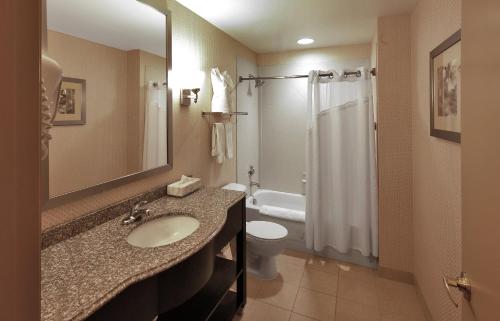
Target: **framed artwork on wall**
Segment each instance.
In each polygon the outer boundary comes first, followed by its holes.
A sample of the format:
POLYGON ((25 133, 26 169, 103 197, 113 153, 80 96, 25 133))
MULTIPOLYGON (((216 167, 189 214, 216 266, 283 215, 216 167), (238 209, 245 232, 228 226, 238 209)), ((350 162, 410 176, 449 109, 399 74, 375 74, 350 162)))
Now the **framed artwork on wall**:
POLYGON ((84 125, 86 122, 86 81, 83 79, 63 77, 59 95, 59 99, 53 124, 55 126, 80 125, 84 125))
POLYGON ((430 87, 431 91, 430 104, 430 135, 436 137, 459 143, 461 138, 461 31, 459 30, 430 52, 430 87))

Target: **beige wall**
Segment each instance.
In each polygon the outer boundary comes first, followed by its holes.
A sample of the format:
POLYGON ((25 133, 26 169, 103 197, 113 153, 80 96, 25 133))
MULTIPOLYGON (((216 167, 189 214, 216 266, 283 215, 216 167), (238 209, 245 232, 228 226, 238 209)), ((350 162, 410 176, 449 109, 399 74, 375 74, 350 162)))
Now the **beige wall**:
POLYGON ((452 276, 458 275, 461 269, 461 145, 430 136, 429 111, 430 90, 429 79, 429 52, 455 32, 461 28, 461 0, 420 0, 411 16, 411 44, 412 58, 411 62, 412 94, 413 200, 414 250, 414 275, 423 293, 427 304, 435 321, 451 321, 460 319, 460 309, 456 309, 450 302, 441 283, 442 276, 446 274, 452 276))
MULTIPOLYGON (((127 170, 130 172, 135 172, 140 168, 142 168, 142 155, 143 137, 141 129, 141 125, 144 126, 144 114, 141 115, 140 108, 143 97, 140 90, 127 90, 127 128, 126 132, 127 140, 127 170)), ((134 50, 127 51, 127 88, 141 88, 140 50, 134 50)))
POLYGON ((472 283, 472 302, 464 302, 462 309, 462 321, 499 321, 500 285, 500 253, 499 249, 500 237, 498 230, 500 223, 500 203, 498 183, 500 179, 500 151, 498 147, 500 110, 500 97, 497 92, 500 87, 500 43, 495 41, 500 33, 499 15, 500 11, 500 1, 496 0, 479 1, 465 0, 462 4, 462 128, 461 144, 462 176, 462 229, 463 233, 462 248, 462 270, 466 271, 472 283))
POLYGON ((127 81, 127 55, 125 51, 120 50, 54 31, 48 31, 48 54, 60 64, 63 69, 65 77, 86 79, 86 125, 54 126, 51 132, 53 138, 50 144, 50 195, 55 196, 110 180, 127 174, 127 81))
POLYGON ((379 223, 380 267, 408 272, 412 272, 413 263, 412 242, 412 208, 411 195, 412 191, 411 158, 411 118, 410 85, 410 17, 406 15, 379 18, 378 23, 377 41, 375 45, 377 49, 377 72, 378 146, 379 190, 379 223))
POLYGON ((39 76, 40 66, 40 1, 24 0, 7 0, 0 2, 0 42, 2 46, 0 53, 0 89, 2 118, 0 116, 0 178, 0 201, 2 205, 0 232, 0 320, 25 321, 39 320, 40 312, 40 228, 39 177, 40 137, 40 80, 39 76))
POLYGON ((231 76, 236 80, 236 57, 241 56, 250 61, 256 61, 256 55, 244 46, 174 1, 167 2, 173 14, 173 68, 178 74, 189 75, 199 71, 205 72, 199 104, 194 104, 190 107, 179 107, 179 87, 174 84, 173 99, 173 144, 173 170, 166 173, 138 181, 62 206, 45 211, 42 216, 42 228, 46 228, 74 218, 106 205, 119 201, 159 185, 176 180, 183 174, 190 174, 201 177, 204 184, 216 186, 236 180, 236 165, 235 158, 221 165, 216 164, 210 155, 210 125, 209 121, 201 117, 201 111, 209 111, 212 91, 209 79, 209 72, 211 68, 217 66, 223 70, 228 70, 231 76))

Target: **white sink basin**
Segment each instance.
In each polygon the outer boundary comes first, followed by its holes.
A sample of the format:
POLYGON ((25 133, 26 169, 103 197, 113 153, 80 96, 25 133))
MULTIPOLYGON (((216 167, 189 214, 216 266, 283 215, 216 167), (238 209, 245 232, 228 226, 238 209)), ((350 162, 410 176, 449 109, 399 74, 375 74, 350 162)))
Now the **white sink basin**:
POLYGON ((164 216, 145 223, 132 230, 132 231, 127 238, 127 242, 131 245, 144 248, 157 247, 170 244, 183 239, 187 237, 197 230, 200 224, 198 220, 189 216, 164 216))

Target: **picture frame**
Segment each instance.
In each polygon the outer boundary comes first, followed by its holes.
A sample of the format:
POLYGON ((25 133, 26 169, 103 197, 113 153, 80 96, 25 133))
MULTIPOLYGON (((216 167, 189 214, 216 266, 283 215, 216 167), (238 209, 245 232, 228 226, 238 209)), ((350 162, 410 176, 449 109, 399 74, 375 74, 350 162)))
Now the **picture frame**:
POLYGON ((433 50, 430 53, 430 135, 439 138, 459 143, 461 139, 461 29, 452 35, 433 50))
POLYGON ((54 126, 83 125, 86 125, 86 80, 77 78, 63 77, 60 90, 56 113, 53 123, 54 126))

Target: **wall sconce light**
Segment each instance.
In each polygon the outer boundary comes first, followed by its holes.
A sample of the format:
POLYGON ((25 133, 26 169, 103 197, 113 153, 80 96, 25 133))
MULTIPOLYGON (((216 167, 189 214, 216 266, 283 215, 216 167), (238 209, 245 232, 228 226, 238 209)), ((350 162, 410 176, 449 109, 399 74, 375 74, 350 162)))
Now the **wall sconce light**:
POLYGON ((198 93, 200 92, 200 88, 193 88, 191 89, 181 89, 181 106, 189 106, 191 105, 191 101, 193 98, 194 103, 197 103, 198 101, 198 93))

